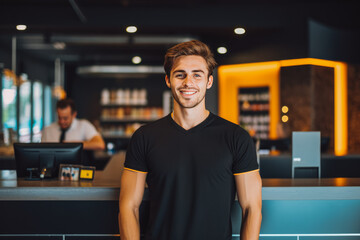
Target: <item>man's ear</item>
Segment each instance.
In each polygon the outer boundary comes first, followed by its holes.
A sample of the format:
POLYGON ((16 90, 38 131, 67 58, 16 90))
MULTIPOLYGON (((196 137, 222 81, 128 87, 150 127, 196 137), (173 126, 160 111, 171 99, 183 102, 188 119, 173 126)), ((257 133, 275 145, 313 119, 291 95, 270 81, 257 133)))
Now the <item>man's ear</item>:
POLYGON ((74 117, 72 118, 76 118, 77 114, 77 111, 74 111, 72 115, 74 117))
POLYGON ((208 79, 207 85, 207 89, 210 89, 212 87, 213 83, 213 77, 211 74, 208 79))
POLYGON ((165 77, 166 85, 169 87, 167 88, 171 88, 170 81, 169 77, 168 76, 167 74, 165 77))

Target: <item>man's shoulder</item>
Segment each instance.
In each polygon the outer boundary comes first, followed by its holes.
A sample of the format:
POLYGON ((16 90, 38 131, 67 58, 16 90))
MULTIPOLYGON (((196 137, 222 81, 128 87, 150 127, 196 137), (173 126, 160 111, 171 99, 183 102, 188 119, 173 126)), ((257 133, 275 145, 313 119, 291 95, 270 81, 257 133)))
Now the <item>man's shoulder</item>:
POLYGON ((221 125, 225 127, 236 128, 242 128, 239 125, 232 122, 219 116, 215 114, 213 114, 214 124, 221 125))
POLYGON ((89 121, 86 119, 79 119, 75 118, 74 121, 77 125, 89 126, 93 126, 93 124, 89 121))
POLYGON ((54 123, 49 124, 51 125, 45 126, 43 130, 46 131, 52 130, 55 129, 59 129, 59 126, 57 122, 52 122, 54 123))
POLYGON ((227 130, 235 134, 245 135, 249 135, 247 131, 239 125, 223 118, 217 115, 213 114, 213 126, 215 126, 224 131, 228 131, 227 130))
POLYGON ((164 116, 164 117, 149 123, 143 125, 136 130, 134 134, 139 135, 152 135, 158 133, 160 132, 158 131, 164 131, 167 127, 168 120, 168 116, 164 116))
POLYGON ((156 128, 165 126, 163 125, 168 122, 168 116, 165 116, 161 118, 146 124, 142 125, 141 128, 143 128, 145 130, 150 130, 156 128))

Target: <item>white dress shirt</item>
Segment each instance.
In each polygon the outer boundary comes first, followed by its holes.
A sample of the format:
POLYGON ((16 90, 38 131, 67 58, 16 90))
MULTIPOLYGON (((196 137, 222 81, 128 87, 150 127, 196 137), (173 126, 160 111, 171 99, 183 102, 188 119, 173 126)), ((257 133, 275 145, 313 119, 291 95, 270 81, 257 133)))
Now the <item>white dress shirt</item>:
MULTIPOLYGON (((87 141, 91 140, 94 136, 99 135, 100 135, 95 128, 88 120, 82 119, 77 119, 75 118, 72 123, 68 130, 66 132, 64 141, 87 141)), ((59 142, 60 140, 61 133, 61 129, 58 123, 56 122, 55 122, 50 125, 44 128, 42 132, 42 137, 41 142, 59 142)))

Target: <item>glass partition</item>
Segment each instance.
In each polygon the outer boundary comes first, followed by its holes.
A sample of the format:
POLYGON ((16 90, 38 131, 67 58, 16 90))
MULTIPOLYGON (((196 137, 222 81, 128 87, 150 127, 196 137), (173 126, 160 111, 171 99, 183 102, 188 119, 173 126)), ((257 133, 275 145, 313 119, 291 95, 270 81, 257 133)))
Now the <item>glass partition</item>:
POLYGON ((15 84, 14 85, 14 80, 13 78, 6 75, 2 75, 2 87, 1 91, 2 101, 2 121, 4 129, 13 129, 14 132, 16 132, 17 128, 16 114, 17 94, 17 88, 15 84))
POLYGON ((45 86, 44 91, 44 126, 46 126, 50 125, 53 121, 53 103, 51 87, 49 86, 45 86))
POLYGON ((19 93, 20 95, 20 100, 19 105, 20 109, 19 114, 19 141, 22 142, 30 142, 31 140, 31 130, 30 132, 31 126, 31 83, 30 81, 26 81, 20 85, 19 93))
POLYGON ((43 110, 42 112, 43 106, 43 87, 42 83, 38 82, 34 82, 33 85, 33 121, 32 130, 33 134, 32 138, 32 142, 40 142, 41 140, 41 132, 43 125, 43 110))

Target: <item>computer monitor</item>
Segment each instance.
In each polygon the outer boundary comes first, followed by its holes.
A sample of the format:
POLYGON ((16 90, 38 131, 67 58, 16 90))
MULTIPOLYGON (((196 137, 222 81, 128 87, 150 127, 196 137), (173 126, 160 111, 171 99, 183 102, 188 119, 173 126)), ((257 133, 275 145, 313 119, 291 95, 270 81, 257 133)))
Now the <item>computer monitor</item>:
POLYGON ((46 168, 47 170, 46 177, 50 177, 52 178, 58 176, 59 166, 61 164, 82 164, 82 157, 83 143, 14 143, 14 151, 16 164, 17 176, 18 178, 29 177, 31 169, 36 171, 33 173, 38 175, 42 169, 46 168))

